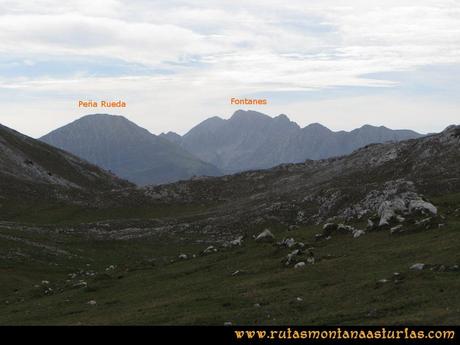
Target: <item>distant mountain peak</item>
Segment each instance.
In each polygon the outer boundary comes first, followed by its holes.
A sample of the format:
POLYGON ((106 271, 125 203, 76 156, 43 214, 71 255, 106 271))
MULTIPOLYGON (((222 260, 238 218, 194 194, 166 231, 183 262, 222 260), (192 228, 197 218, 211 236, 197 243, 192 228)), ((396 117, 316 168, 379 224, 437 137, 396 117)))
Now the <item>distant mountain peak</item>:
POLYGON ((200 123, 220 123, 225 121, 225 120, 218 116, 213 116, 209 118, 208 118, 205 120, 200 123))
POLYGON ((98 119, 117 120, 121 120, 131 122, 127 118, 122 115, 111 114, 105 113, 94 113, 96 114, 91 114, 85 115, 75 121, 82 120, 89 120, 98 119))
POLYGON ((171 131, 169 131, 165 133, 163 132, 159 135, 163 135, 170 136, 168 135, 175 136, 181 136, 175 132, 171 131))
POLYGON ((288 116, 284 114, 279 114, 281 115, 276 116, 274 119, 282 121, 287 121, 291 122, 291 121, 288 117, 288 116))
POLYGON ((312 123, 308 125, 303 128, 306 129, 313 130, 311 129, 323 131, 332 132, 330 129, 323 125, 319 123, 312 123))
POLYGON ((42 137, 42 141, 72 153, 104 168, 112 171, 118 175, 140 185, 166 183, 203 175, 220 175, 220 170, 208 163, 202 161, 180 146, 180 136, 172 134, 157 136, 153 134, 122 116, 106 114, 92 114, 83 117, 42 137))
POLYGON ((419 137, 417 132, 402 130, 392 130, 385 127, 374 127, 369 124, 350 132, 346 131, 335 132, 319 123, 313 123, 303 128, 284 114, 272 117, 257 111, 238 109, 228 120, 212 117, 200 123, 180 138, 164 135, 169 140, 180 143, 181 146, 204 161, 212 163, 224 171, 229 172, 272 167, 278 164, 300 162, 306 159, 318 159, 350 153, 356 149, 368 144, 402 140, 419 137))
POLYGON ((258 118, 271 119, 271 117, 263 113, 252 110, 244 110, 240 109, 240 110, 235 111, 231 117, 230 120, 243 119, 258 118))

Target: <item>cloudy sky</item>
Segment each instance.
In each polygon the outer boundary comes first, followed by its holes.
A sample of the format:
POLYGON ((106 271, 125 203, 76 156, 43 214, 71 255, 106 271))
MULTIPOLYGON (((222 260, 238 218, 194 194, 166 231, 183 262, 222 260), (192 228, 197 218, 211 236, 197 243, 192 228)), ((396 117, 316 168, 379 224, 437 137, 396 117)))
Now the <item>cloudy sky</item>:
POLYGON ((438 131, 460 120, 460 0, 295 0, 285 1, 263 0, 248 1, 134 0, 78 0, 70 1, 48 0, 24 1, 0 0, 0 122, 34 137, 42 135, 83 115, 107 110, 78 108, 78 100, 122 100, 128 103, 127 108, 110 112, 124 115, 154 133, 173 130, 183 134, 194 125, 208 117, 217 115, 227 119, 238 108, 258 110, 274 117, 282 112, 301 125, 319 122, 334 130, 349 130, 367 123, 395 128, 409 128, 424 132, 438 131), (243 107, 229 104, 231 98, 266 98, 269 104, 243 107))

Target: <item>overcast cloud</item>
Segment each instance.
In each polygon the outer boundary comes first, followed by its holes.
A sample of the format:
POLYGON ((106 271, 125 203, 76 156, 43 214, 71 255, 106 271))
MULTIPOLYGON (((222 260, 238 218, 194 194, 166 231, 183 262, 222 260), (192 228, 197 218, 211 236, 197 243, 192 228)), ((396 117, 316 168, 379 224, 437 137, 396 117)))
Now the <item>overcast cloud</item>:
POLYGON ((155 133, 172 130, 183 133, 205 118, 216 115, 226 118, 239 108, 228 104, 231 97, 259 97, 268 99, 269 105, 248 107, 273 115, 284 113, 301 125, 319 122, 333 129, 351 129, 367 123, 395 128, 409 128, 424 132, 438 131, 459 120, 460 44, 460 2, 453 0, 394 0, 250 1, 148 1, 85 0, 64 2, 54 0, 26 1, 0 0, 0 122, 33 136, 38 136, 85 114, 103 111, 77 108, 77 100, 126 100, 127 109, 111 111, 124 115, 155 133))

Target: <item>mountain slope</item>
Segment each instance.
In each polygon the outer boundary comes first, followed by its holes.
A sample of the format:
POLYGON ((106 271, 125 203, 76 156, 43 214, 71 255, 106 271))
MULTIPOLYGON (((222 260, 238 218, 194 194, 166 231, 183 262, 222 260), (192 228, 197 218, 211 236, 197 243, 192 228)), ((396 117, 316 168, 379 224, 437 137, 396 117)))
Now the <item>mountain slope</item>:
POLYGON ((131 186, 127 181, 123 181, 101 169, 68 153, 44 143, 21 134, 7 127, 0 125, 0 183, 2 194, 6 194, 7 191, 21 191, 20 197, 27 198, 28 192, 52 188, 71 189, 91 189, 97 191, 116 189, 131 186))
POLYGON ((154 135, 123 117, 102 114, 86 116, 51 132, 39 139, 49 144, 61 148, 113 172, 119 176, 141 185, 165 183, 189 178, 195 175, 217 175, 221 172, 210 164, 201 161, 177 145, 165 139, 154 135))
POLYGON ((166 186, 148 188, 147 193, 153 198, 178 202, 214 202, 225 203, 212 217, 212 225, 208 220, 200 226, 208 225, 217 233, 223 234, 242 227, 251 227, 268 220, 284 224, 312 224, 324 222, 331 217, 339 217, 348 218, 370 216, 376 213, 379 206, 386 197, 403 193, 419 193, 428 197, 435 197, 460 191, 460 126, 452 126, 439 134, 398 142, 368 145, 355 151, 350 155, 295 164, 284 164, 271 169, 244 172, 232 175, 192 181, 186 181, 166 186))
POLYGON ((229 172, 272 167, 284 163, 302 162, 306 159, 319 159, 351 153, 353 150, 371 143, 376 143, 388 141, 396 141, 420 137, 418 133, 407 130, 393 130, 383 127, 375 127, 367 125, 350 132, 334 132, 319 124, 314 124, 301 128, 296 123, 289 120, 287 116, 283 114, 273 118, 259 112, 238 110, 228 121, 215 117, 206 120, 194 127, 180 139, 178 135, 170 133, 163 136, 167 139, 180 144, 184 148, 203 160, 211 163, 223 170, 229 172))
POLYGON ((195 179, 166 185, 124 190, 116 193, 129 202, 136 198, 131 193, 144 193, 151 201, 141 203, 145 210, 103 207, 90 208, 85 205, 80 213, 73 210, 63 225, 61 213, 48 216, 44 225, 29 217, 29 209, 12 219, 0 214, 5 221, 0 223, 0 270, 8 273, 0 275, 0 324, 66 324, 224 325, 230 322, 235 325, 456 325, 460 319, 460 255, 460 126, 451 126, 442 133, 401 142, 369 145, 346 156, 279 166, 271 169, 245 172, 229 176, 195 179), (387 217, 390 205, 396 206, 389 223, 381 226, 374 219, 387 217), (274 237, 262 242, 255 237, 268 228, 274 237))

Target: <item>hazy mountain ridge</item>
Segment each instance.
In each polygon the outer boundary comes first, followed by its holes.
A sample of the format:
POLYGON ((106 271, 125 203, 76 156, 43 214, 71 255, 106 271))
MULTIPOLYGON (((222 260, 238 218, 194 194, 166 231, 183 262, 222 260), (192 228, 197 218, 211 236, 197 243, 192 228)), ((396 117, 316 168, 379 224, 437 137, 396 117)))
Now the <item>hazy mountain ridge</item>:
POLYGON ((284 163, 294 163, 301 162, 307 159, 319 159, 348 154, 359 148, 372 143, 379 143, 387 141, 397 141, 420 137, 420 134, 410 130, 392 130, 382 126, 378 127, 367 125, 349 132, 344 131, 334 132, 318 123, 311 124, 303 128, 283 114, 273 118, 259 112, 238 110, 227 120, 216 117, 209 118, 196 126, 180 138, 178 134, 170 132, 161 136, 178 144, 203 160, 215 165, 226 172, 234 172, 252 169, 267 168, 284 163))
POLYGON ((127 179, 140 185, 166 183, 189 178, 195 175, 217 175, 221 172, 212 165, 200 160, 176 144, 152 134, 145 129, 140 127, 123 117, 103 114, 96 114, 83 117, 67 125, 57 129, 39 139, 74 154, 113 172, 119 176, 127 179))

